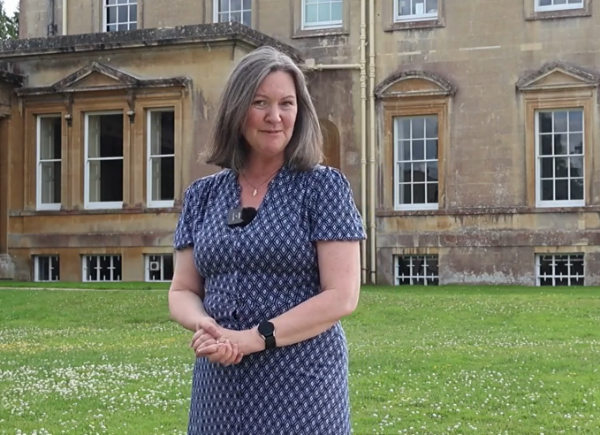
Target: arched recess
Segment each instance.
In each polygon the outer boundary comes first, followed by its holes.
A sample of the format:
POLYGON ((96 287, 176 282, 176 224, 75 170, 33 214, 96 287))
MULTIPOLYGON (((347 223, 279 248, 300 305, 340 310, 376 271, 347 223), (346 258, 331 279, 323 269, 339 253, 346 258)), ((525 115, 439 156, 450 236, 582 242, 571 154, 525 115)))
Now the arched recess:
POLYGON ((341 170, 341 156, 340 137, 338 129, 334 123, 326 119, 321 119, 319 120, 323 136, 324 146, 323 144, 324 158, 324 164, 341 170))

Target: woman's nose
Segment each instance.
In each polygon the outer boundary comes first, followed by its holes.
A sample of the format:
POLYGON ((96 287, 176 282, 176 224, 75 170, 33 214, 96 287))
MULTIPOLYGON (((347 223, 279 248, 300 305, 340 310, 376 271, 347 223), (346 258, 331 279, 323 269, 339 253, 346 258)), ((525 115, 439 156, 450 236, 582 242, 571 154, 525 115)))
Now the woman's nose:
POLYGON ((272 122, 279 122, 281 118, 279 109, 275 104, 274 106, 270 106, 268 110, 267 111, 266 117, 267 121, 272 122))

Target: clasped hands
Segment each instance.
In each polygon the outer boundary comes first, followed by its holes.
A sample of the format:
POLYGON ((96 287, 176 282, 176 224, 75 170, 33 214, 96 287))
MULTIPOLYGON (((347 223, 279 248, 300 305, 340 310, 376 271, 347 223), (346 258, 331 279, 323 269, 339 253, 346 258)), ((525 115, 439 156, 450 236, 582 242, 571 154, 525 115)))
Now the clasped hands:
POLYGON ((218 325, 216 321, 209 317, 204 317, 198 321, 190 346, 194 349, 196 357, 206 357, 211 362, 227 366, 240 363, 244 356, 258 351, 264 346, 264 342, 256 330, 237 331, 224 328, 218 325))

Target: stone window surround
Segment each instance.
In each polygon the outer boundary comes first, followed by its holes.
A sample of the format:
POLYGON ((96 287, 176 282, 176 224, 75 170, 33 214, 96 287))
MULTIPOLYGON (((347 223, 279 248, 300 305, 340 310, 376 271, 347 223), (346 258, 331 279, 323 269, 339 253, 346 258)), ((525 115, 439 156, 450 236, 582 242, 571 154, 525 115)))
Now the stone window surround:
POLYGON ((595 89, 598 85, 600 78, 578 68, 561 62, 555 62, 546 65, 539 70, 519 80, 515 86, 520 93, 525 123, 525 154, 527 190, 526 194, 527 206, 533 209, 540 209, 537 199, 536 146, 536 114, 538 110, 553 109, 581 108, 583 112, 584 132, 584 206, 565 206, 565 208, 578 209, 592 205, 593 194, 592 190, 591 175, 594 170, 594 112, 595 102, 597 97, 595 89), (561 74, 568 74, 582 82, 544 84, 543 80, 557 72, 561 74))
POLYGON ((445 27, 445 4, 446 0, 438 0, 438 13, 436 18, 410 21, 396 21, 394 12, 396 9, 395 3, 399 0, 382 0, 382 5, 383 11, 382 15, 383 23, 383 28, 385 32, 389 32, 405 30, 445 27))
POLYGON ((379 212, 391 213, 397 215, 420 213, 420 209, 403 210, 395 208, 396 181, 394 177, 395 154, 394 119, 399 116, 413 116, 438 115, 438 210, 445 208, 445 180, 446 150, 449 145, 449 133, 448 122, 450 98, 457 91, 452 85, 441 78, 427 72, 419 71, 408 71, 393 75, 380 84, 376 92, 380 107, 382 130, 380 134, 381 152, 380 162, 382 186, 382 193, 380 197, 379 212), (411 90, 405 92, 401 91, 395 92, 394 87, 404 81, 411 90), (418 89, 422 83, 427 83, 436 89, 418 89), (414 86, 409 85, 413 82, 414 86))
MULTIPOLYGON (((25 184, 24 211, 34 211, 38 214, 63 214, 69 210, 78 209, 79 213, 106 213, 108 209, 84 210, 84 192, 83 180, 85 172, 83 159, 84 127, 84 118, 86 113, 109 111, 122 111, 124 118, 124 152, 123 209, 138 208, 140 203, 145 207, 147 183, 147 111, 154 109, 167 109, 175 111, 175 126, 176 174, 182 163, 178 156, 181 145, 181 99, 175 96, 139 96, 136 101, 135 114, 131 119, 128 115, 130 106, 124 97, 102 98, 101 103, 93 98, 75 98, 71 110, 63 103, 48 104, 31 102, 26 104, 24 113, 25 149, 25 184), (61 184, 61 210, 37 210, 37 147, 37 115, 60 115, 62 119, 62 180, 69 174, 79 180, 61 184), (142 180, 133 180, 141 165, 142 180)), ((176 177, 176 193, 180 183, 176 177)))

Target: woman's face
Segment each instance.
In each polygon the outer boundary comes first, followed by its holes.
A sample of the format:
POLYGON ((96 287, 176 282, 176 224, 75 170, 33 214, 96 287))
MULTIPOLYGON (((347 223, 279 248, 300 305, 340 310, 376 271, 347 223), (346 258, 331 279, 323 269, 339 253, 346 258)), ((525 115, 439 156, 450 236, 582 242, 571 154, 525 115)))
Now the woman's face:
POLYGON ((297 104, 294 80, 289 73, 278 71, 270 74, 265 78, 257 90, 247 115, 243 134, 254 155, 270 159, 283 155, 284 151, 292 136, 297 113, 297 104))

